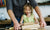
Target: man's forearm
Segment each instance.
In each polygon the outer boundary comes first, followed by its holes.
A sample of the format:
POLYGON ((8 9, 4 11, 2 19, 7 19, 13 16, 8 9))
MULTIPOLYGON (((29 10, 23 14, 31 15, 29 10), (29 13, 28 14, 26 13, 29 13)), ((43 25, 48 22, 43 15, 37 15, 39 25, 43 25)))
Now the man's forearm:
POLYGON ((12 13, 12 9, 11 11, 9 8, 8 13, 14 24, 15 23, 17 22, 18 24, 18 22, 15 17, 13 11, 12 13))
POLYGON ((43 20, 44 22, 44 19, 38 6, 37 7, 36 5, 35 10, 39 16, 42 22, 43 20))

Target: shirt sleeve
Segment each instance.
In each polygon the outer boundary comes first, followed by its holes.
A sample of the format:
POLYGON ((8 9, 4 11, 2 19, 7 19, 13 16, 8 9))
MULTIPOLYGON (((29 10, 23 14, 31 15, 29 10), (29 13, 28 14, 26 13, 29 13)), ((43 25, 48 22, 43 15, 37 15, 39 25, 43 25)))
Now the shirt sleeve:
POLYGON ((7 12, 9 9, 13 10, 12 0, 6 0, 6 2, 7 12))
POLYGON ((35 0, 29 0, 32 7, 34 8, 38 5, 35 0))

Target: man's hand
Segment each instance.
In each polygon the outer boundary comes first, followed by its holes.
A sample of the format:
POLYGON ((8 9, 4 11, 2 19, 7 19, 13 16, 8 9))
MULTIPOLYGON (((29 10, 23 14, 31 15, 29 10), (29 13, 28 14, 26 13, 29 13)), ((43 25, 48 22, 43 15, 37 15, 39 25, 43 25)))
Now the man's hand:
POLYGON ((14 29, 16 30, 21 29, 20 26, 20 24, 18 23, 14 23, 14 29))
POLYGON ((46 26, 46 22, 43 20, 44 21, 40 21, 40 25, 41 27, 45 27, 46 26))

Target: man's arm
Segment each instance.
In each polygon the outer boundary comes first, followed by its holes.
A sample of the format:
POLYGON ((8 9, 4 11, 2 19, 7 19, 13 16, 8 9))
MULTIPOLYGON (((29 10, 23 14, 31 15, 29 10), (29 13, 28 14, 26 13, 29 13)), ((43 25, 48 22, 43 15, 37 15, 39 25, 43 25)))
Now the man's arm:
POLYGON ((12 0, 6 0, 6 3, 8 15, 9 15, 13 22, 13 23, 17 22, 17 21, 14 15, 13 10, 13 5, 12 0))
POLYGON ((35 0, 29 0, 32 7, 34 8, 38 15, 40 19, 41 24, 43 24, 43 26, 46 26, 46 24, 43 17, 39 8, 38 5, 35 0))
POLYGON ((35 0, 30 0, 30 3, 31 5, 35 10, 39 16, 41 20, 43 18, 39 8, 38 5, 35 0))
POLYGON ((43 20, 40 21, 44 21, 44 18, 43 17, 40 10, 38 6, 37 6, 34 8, 38 15, 39 15, 40 19, 43 19, 43 20))
POLYGON ((8 11, 8 13, 14 24, 17 23, 18 23, 18 22, 15 17, 13 12, 10 8, 8 11))
POLYGON ((37 7, 36 5, 35 10, 39 16, 40 20, 40 25, 44 26, 42 27, 46 26, 46 24, 42 15, 40 10, 38 6, 37 7))

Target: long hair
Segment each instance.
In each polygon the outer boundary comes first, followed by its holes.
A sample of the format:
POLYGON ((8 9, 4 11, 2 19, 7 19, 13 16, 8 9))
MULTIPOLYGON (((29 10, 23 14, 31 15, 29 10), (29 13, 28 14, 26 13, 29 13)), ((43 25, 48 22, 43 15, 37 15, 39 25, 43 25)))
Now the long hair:
MULTIPOLYGON (((28 7, 31 9, 31 15, 33 12, 33 7, 29 4, 28 3, 24 5, 24 10, 27 6, 28 7)), ((25 13, 25 12, 24 11, 24 13, 25 13)))

